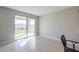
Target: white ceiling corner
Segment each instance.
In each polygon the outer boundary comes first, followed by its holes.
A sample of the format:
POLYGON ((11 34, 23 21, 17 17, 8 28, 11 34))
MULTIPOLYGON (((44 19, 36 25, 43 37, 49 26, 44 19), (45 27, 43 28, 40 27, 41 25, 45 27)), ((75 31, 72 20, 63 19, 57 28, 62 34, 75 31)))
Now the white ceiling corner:
POLYGON ((70 6, 7 6, 5 7, 9 8, 20 11, 24 12, 38 16, 46 15, 46 14, 55 12, 65 9, 70 8, 70 6))

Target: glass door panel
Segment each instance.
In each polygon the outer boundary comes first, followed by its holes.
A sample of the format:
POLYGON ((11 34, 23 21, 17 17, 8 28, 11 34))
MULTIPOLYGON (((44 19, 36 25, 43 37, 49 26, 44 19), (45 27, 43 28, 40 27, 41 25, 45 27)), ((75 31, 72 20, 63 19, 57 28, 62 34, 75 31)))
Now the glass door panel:
POLYGON ((28 36, 34 35, 35 33, 35 19, 31 18, 28 18, 28 36))
POLYGON ((27 24, 26 17, 22 16, 15 15, 15 40, 23 38, 25 38, 27 34, 26 35, 27 31, 27 25, 26 27, 27 24))

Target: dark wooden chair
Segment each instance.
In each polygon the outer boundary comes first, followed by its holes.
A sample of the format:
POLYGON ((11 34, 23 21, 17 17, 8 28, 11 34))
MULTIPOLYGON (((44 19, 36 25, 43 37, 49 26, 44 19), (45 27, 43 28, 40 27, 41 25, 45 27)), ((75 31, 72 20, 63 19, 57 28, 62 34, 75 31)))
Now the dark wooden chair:
POLYGON ((64 35, 61 35, 61 39, 64 49, 65 52, 77 52, 79 51, 75 50, 75 44, 76 42, 70 40, 66 40, 64 35), (67 41, 72 43, 73 47, 74 48, 71 48, 67 47, 67 41))

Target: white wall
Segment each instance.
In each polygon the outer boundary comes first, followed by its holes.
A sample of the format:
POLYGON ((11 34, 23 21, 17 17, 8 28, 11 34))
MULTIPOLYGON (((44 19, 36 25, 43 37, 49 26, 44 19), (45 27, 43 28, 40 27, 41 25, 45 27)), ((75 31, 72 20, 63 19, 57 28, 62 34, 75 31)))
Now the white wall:
POLYGON ((66 34, 65 35, 67 39, 68 37, 77 33, 79 33, 79 11, 78 13, 79 7, 71 7, 71 8, 64 10, 53 13, 46 15, 40 17, 39 22, 40 20, 39 29, 40 35, 45 36, 52 38, 58 38, 59 39, 62 34, 66 34))
MULTIPOLYGON (((15 40, 15 33, 14 35, 15 31, 15 25, 14 21, 15 23, 14 16, 15 14, 18 15, 26 16, 35 18, 36 20, 36 24, 38 21, 38 17, 30 14, 25 13, 18 11, 10 9, 4 7, 0 7, 0 44, 8 41, 12 41, 15 40)), ((36 25, 36 33, 37 35, 38 31, 37 28, 38 30, 37 26, 39 25, 36 25)))
POLYGON ((3 41, 13 40, 14 38, 14 24, 13 26, 14 21, 11 10, 5 9, 7 8, 0 7, 0 43, 5 42, 3 41))

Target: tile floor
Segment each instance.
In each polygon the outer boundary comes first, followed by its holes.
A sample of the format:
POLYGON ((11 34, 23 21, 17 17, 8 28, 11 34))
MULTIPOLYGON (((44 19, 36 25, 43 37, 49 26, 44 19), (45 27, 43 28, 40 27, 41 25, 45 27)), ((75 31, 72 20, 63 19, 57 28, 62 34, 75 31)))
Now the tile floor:
POLYGON ((61 41, 53 39, 49 39, 44 37, 38 36, 34 36, 24 39, 19 40, 14 42, 1 47, 0 48, 0 52, 63 52, 64 51, 63 46, 61 42, 61 41))

